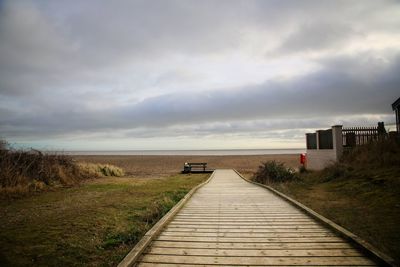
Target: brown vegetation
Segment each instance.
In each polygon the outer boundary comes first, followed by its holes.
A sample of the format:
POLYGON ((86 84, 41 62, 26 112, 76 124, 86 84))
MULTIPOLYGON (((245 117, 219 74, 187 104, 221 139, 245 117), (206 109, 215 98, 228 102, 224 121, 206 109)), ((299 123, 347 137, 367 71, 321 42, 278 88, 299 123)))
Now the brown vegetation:
POLYGON ((30 192, 41 191, 48 188, 58 186, 69 186, 77 184, 81 181, 90 178, 102 176, 123 176, 123 171, 119 168, 111 165, 89 164, 78 164, 72 157, 60 154, 46 154, 34 149, 28 150, 19 150, 8 148, 5 141, 0 141, 0 196, 18 195, 30 192))

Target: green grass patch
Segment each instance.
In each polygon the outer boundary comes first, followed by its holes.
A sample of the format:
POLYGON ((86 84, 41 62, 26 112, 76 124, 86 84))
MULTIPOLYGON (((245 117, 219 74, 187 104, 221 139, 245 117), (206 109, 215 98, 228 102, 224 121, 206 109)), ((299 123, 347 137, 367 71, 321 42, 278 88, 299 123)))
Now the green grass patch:
POLYGON ((162 179, 118 178, 98 178, 80 186, 67 189, 60 189, 54 192, 45 192, 37 195, 10 201, 5 200, 0 205, 0 245, 2 249, 0 253, 0 266, 112 266, 117 264, 133 247, 140 238, 193 187, 206 179, 208 175, 200 174, 198 175, 177 175, 162 179))

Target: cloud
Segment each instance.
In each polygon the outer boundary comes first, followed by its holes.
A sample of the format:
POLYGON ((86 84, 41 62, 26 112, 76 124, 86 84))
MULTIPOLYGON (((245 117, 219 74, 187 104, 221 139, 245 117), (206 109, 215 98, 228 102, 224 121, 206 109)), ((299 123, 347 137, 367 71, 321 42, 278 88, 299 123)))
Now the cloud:
POLYGON ((383 61, 379 58, 368 58, 361 55, 354 57, 331 58, 322 60, 320 63, 323 67, 317 72, 289 80, 279 81, 267 81, 261 85, 197 92, 187 94, 173 93, 147 98, 139 102, 93 109, 84 103, 89 102, 88 98, 70 100, 64 104, 50 101, 47 105, 36 108, 34 113, 27 113, 16 110, 13 117, 9 111, 7 117, 1 119, 0 123, 15 129, 8 134, 16 134, 20 131, 19 126, 35 129, 40 134, 55 134, 79 131, 84 132, 125 129, 164 127, 188 125, 206 125, 210 123, 267 119, 272 120, 296 120, 307 121, 307 118, 357 115, 368 114, 390 114, 390 104, 397 96, 400 83, 400 56, 396 54, 389 62, 383 61))
POLYGON ((345 44, 347 44, 357 37, 364 37, 354 29, 352 29, 350 25, 339 22, 327 23, 329 22, 319 22, 317 23, 301 25, 290 34, 287 38, 283 40, 279 48, 274 51, 274 53, 285 54, 289 53, 312 52, 341 47, 345 44))
POLYGON ((390 103, 398 97, 400 65, 400 19, 395 15, 400 9, 400 4, 395 1, 343 1, 327 2, 305 1, 141 1, 88 1, 78 2, 28 1, 2 1, 0 7, 0 112, 0 135, 13 139, 46 139, 87 135, 100 136, 105 139, 113 133, 123 136, 145 138, 161 138, 165 136, 214 136, 238 133, 278 137, 281 130, 294 137, 307 128, 317 127, 356 116, 360 122, 366 115, 370 118, 385 118, 391 114, 390 103), (270 129, 270 134, 261 129, 270 129))

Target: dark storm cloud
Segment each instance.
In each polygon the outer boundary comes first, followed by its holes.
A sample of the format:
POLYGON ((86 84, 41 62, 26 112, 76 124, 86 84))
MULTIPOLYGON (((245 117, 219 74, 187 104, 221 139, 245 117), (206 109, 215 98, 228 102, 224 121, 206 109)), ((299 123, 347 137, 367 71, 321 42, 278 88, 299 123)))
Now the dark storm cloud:
MULTIPOLYGON (((210 91, 184 95, 180 94, 168 94, 150 98, 131 105, 118 106, 96 110, 86 108, 76 109, 84 105, 78 99, 60 106, 49 105, 36 109, 34 114, 21 113, 2 118, 0 123, 9 127, 10 134, 19 134, 21 124, 25 129, 32 129, 31 134, 38 133, 55 134, 79 131, 87 132, 111 129, 128 129, 144 127, 156 128, 161 126, 166 127, 177 125, 206 124, 217 122, 239 121, 235 127, 228 127, 230 131, 241 131, 245 129, 252 131, 266 127, 268 125, 260 125, 256 127, 246 124, 246 120, 268 119, 273 120, 281 119, 283 123, 274 123, 274 129, 281 128, 295 127, 307 128, 311 126, 308 122, 308 118, 340 117, 368 114, 390 114, 390 102, 398 96, 400 81, 400 54, 395 54, 390 62, 382 61, 378 58, 371 58, 360 55, 352 57, 330 58, 321 61, 322 67, 320 71, 287 81, 276 82, 268 81, 261 85, 210 91), (305 120, 297 127, 293 120, 305 120), (49 114, 48 110, 54 111, 49 114)), ((316 127, 322 124, 312 120, 316 127)), ((214 132, 221 132, 216 127, 214 132)), ((202 127, 197 128, 200 132, 202 127)))
POLYGON ((258 118, 272 118, 276 117, 287 118, 304 118, 325 115, 378 114, 389 113, 391 101, 396 98, 399 92, 400 78, 400 56, 396 55, 391 62, 382 62, 378 59, 358 57, 350 58, 338 58, 325 60, 322 70, 312 74, 285 82, 278 82, 270 81, 258 86, 251 86, 229 90, 217 90, 192 94, 183 96, 171 94, 148 99, 126 110, 125 117, 133 119, 134 123, 145 125, 176 124, 187 120, 200 122, 224 120, 258 118))

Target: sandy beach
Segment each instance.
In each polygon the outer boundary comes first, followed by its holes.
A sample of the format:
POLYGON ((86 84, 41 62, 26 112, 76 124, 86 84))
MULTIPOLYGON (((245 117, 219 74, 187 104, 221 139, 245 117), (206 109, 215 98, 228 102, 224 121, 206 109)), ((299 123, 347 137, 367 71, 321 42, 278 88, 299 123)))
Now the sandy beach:
POLYGON ((254 155, 222 156, 188 156, 184 155, 162 156, 139 156, 135 155, 125 156, 108 155, 84 156, 72 156, 78 161, 96 163, 111 164, 123 168, 128 175, 144 177, 163 176, 168 176, 177 173, 181 171, 185 162, 204 162, 208 163, 208 168, 233 168, 245 174, 250 174, 256 171, 259 165, 263 162, 270 160, 274 160, 285 163, 288 167, 297 168, 299 165, 299 155, 295 154, 281 154, 277 155, 254 155))

